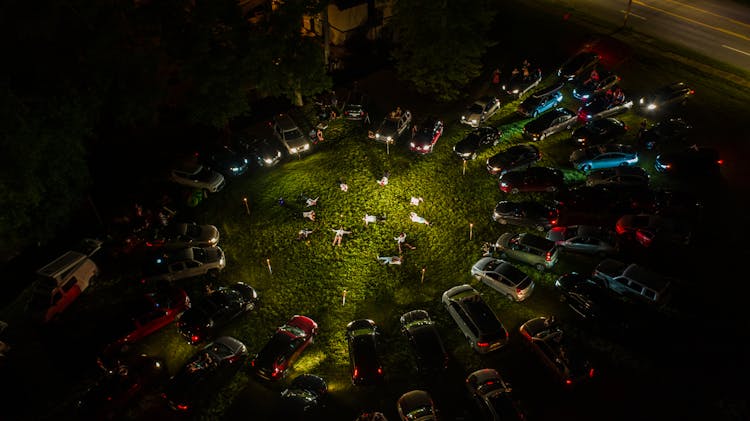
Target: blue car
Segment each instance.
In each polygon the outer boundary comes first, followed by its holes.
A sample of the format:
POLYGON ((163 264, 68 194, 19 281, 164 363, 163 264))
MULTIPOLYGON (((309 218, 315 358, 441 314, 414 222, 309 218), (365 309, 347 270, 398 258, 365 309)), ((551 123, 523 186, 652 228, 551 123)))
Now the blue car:
POLYGON ((580 171, 585 172, 598 169, 625 166, 632 166, 637 165, 639 158, 637 151, 633 146, 621 144, 605 144, 581 148, 572 152, 569 159, 574 168, 580 171))
POLYGON ((518 113, 526 117, 535 117, 557 106, 563 99, 563 95, 559 90, 564 86, 561 82, 554 85, 548 86, 537 90, 526 98, 517 108, 518 113))

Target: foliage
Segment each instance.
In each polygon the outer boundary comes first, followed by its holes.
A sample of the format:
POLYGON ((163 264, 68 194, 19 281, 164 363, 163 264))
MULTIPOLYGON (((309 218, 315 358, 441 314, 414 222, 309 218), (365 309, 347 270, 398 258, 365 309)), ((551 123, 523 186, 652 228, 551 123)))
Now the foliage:
POLYGON ((396 36, 396 44, 392 54, 400 77, 413 83, 417 91, 446 102, 459 98, 464 87, 481 74, 481 60, 488 47, 494 44, 485 37, 496 11, 492 3, 485 0, 472 0, 468 2, 442 1, 437 3, 423 0, 398 0, 394 6, 394 15, 389 22, 396 36))

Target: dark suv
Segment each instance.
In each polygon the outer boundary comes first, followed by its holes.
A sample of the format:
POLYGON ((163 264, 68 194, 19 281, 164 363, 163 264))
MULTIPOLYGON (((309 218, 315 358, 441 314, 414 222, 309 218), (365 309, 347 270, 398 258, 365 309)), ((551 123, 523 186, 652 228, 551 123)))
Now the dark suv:
POLYGON ((383 382, 383 368, 379 360, 377 336, 379 335, 377 325, 373 320, 367 319, 358 319, 350 322, 347 326, 346 334, 349 352, 352 374, 351 380, 354 385, 373 385, 383 382))
POLYGON ((500 258, 507 258, 523 262, 533 266, 539 271, 544 271, 552 268, 558 262, 558 249, 554 242, 543 237, 529 233, 524 233, 506 232, 499 237, 494 247, 499 254, 500 258))
POLYGON ((367 115, 368 96, 359 91, 352 91, 349 96, 343 108, 342 114, 345 119, 359 121, 363 120, 367 115))
POLYGON ((418 371, 422 374, 438 374, 442 372, 447 368, 449 357, 435 323, 431 319, 427 311, 423 310, 413 310, 403 314, 400 318, 401 330, 403 334, 407 337, 414 352, 417 364, 418 371))
POLYGON ((677 105, 683 105, 687 102, 688 98, 694 95, 695 91, 683 82, 677 82, 661 87, 651 94, 640 98, 639 103, 642 112, 646 112, 650 113, 657 112, 665 108, 677 105))
POLYGON ((443 293, 442 302, 469 342, 470 346, 478 353, 485 354, 503 347, 508 342, 508 332, 493 311, 484 300, 479 292, 469 285, 463 284, 451 288, 443 293))

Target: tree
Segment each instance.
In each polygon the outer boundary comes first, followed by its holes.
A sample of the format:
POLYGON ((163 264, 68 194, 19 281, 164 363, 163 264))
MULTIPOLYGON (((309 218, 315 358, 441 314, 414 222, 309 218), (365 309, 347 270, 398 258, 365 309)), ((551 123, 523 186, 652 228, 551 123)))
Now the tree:
POLYGON ((492 43, 486 40, 485 34, 489 29, 496 12, 490 0, 475 0, 457 1, 441 0, 437 2, 426 0, 397 0, 394 6, 394 14, 389 23, 392 27, 395 39, 395 45, 392 54, 399 77, 412 83, 417 92, 431 96, 441 101, 450 101, 458 98, 466 85, 481 74, 482 67, 481 58, 492 43))

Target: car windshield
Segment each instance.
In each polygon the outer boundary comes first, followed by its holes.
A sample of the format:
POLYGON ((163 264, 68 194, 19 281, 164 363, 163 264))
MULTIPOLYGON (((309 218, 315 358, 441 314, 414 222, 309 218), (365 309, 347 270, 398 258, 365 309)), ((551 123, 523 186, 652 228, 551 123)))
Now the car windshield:
POLYGON ((383 122, 381 126, 381 131, 390 132, 394 132, 397 130, 398 124, 398 120, 394 119, 386 118, 383 122))
POLYGON ((288 324, 281 327, 280 330, 284 331, 284 332, 287 336, 294 337, 303 337, 307 335, 305 331, 297 326, 289 325, 288 324))
POLYGON ((288 130, 284 132, 284 138, 287 139, 295 139, 303 136, 299 130, 300 129, 295 128, 295 129, 288 130))
POLYGON ((483 105, 478 103, 473 103, 466 111, 470 114, 478 114, 482 113, 484 107, 483 105))
POLYGON ((487 398, 488 402, 502 418, 500 419, 506 420, 519 419, 517 415, 518 412, 511 398, 505 393, 506 389, 499 387, 495 393, 490 394, 487 398))

